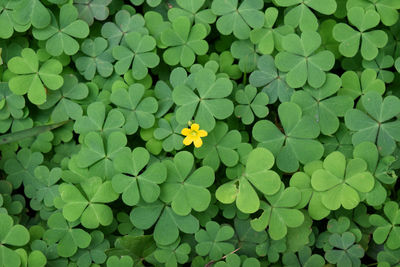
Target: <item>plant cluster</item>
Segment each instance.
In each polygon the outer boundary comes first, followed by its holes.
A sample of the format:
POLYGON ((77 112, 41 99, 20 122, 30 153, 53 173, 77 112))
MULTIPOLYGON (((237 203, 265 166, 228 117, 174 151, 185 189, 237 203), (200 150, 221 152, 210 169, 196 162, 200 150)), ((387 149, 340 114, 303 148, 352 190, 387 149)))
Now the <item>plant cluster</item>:
POLYGON ((67 267, 192 266, 238 267, 277 266, 330 266, 347 267, 370 266, 387 267, 400 265, 400 189, 397 177, 400 166, 400 21, 399 17, 400 1, 393 0, 9 0, 0 0, 0 134, 0 262, 0 266, 11 267, 63 266, 67 267))

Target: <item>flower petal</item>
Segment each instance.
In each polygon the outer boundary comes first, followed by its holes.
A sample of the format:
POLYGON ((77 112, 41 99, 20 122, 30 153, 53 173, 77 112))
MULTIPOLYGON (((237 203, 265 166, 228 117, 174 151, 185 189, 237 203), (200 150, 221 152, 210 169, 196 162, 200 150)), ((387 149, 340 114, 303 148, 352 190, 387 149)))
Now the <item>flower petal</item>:
POLYGON ((193 137, 191 136, 187 136, 185 139, 184 137, 183 144, 187 146, 191 144, 193 141, 193 137))
POLYGON ((204 137, 208 135, 207 131, 203 130, 199 130, 198 132, 198 136, 200 137, 204 137))
POLYGON ((195 139, 194 142, 195 147, 198 148, 202 146, 203 142, 201 138, 199 137, 195 139))
POLYGON ((200 127, 199 124, 195 123, 194 122, 191 126, 191 130, 198 131, 200 127))
POLYGON ((185 136, 188 136, 191 132, 191 130, 187 128, 183 128, 181 131, 181 134, 185 136))

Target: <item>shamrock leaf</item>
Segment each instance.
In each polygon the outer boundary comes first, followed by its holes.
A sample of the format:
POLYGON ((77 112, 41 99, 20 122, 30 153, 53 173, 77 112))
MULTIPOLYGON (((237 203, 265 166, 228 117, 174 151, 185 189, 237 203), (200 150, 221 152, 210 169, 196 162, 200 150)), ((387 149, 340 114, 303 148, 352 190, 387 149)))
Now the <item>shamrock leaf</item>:
POLYGON ((26 195, 32 198, 31 202, 31 206, 39 207, 35 210, 40 210, 42 201, 45 206, 50 207, 54 206, 54 199, 60 195, 58 189, 59 185, 57 183, 61 177, 62 171, 60 168, 54 168, 50 170, 45 166, 39 166, 35 168, 34 173, 37 180, 34 184, 30 184, 25 187, 25 191, 26 195))
POLYGON ((36 39, 41 40, 46 40, 46 50, 50 55, 55 56, 60 56, 63 52, 68 55, 73 55, 77 53, 79 49, 79 44, 74 38, 82 39, 88 36, 89 32, 89 28, 86 22, 82 20, 78 19, 78 12, 74 6, 70 4, 67 4, 60 7, 59 23, 53 14, 52 17, 51 24, 45 28, 41 29, 35 28, 33 30, 33 34, 36 39))
POLYGON ((182 149, 184 145, 183 142, 183 138, 181 134, 181 131, 184 127, 177 122, 174 116, 172 118, 164 119, 163 118, 158 121, 158 128, 156 128, 154 132, 154 137, 158 140, 163 140, 162 146, 165 151, 170 152, 174 150, 178 150, 182 149))
MULTIPOLYGON (((14 9, 11 15, 11 19, 16 22, 16 24, 22 25, 26 25, 41 29, 46 27, 50 24, 51 20, 51 14, 47 8, 43 4, 40 0, 23 0, 21 1, 15 1, 15 6, 10 6, 14 8, 14 9)), ((18 29, 22 26, 17 27, 17 25, 14 25, 15 30, 23 32, 28 28, 18 29)))
POLYGON ((26 185, 33 183, 36 179, 34 176, 34 172, 35 168, 43 162, 43 155, 39 152, 33 152, 26 148, 22 148, 24 149, 19 150, 16 156, 8 159, 4 164, 4 171, 8 174, 7 179, 12 184, 15 189, 19 188, 22 182, 26 185))
POLYGON ((263 54, 271 54, 275 48, 280 51, 282 50, 282 38, 286 35, 294 32, 292 27, 288 25, 284 25, 274 28, 274 24, 275 24, 278 17, 279 10, 273 7, 270 7, 265 10, 264 17, 264 25, 262 28, 254 29, 250 32, 250 38, 251 42, 257 45, 257 50, 263 54))
POLYGON ((372 225, 376 227, 373 234, 373 239, 377 244, 381 244, 385 243, 388 248, 392 250, 396 250, 396 249, 400 248, 400 245, 398 241, 400 236, 400 212, 399 208, 398 203, 393 201, 389 201, 385 203, 383 211, 387 219, 382 216, 377 214, 373 214, 369 217, 369 221, 372 225))
POLYGON ((312 251, 310 247, 306 246, 305 246, 298 252, 298 256, 295 254, 291 252, 286 252, 288 253, 283 254, 282 261, 285 266, 309 266, 322 267, 325 265, 325 261, 323 257, 317 254, 312 254, 312 251))
POLYGON ((127 134, 133 134, 137 131, 139 127, 146 129, 150 128, 155 124, 155 119, 153 114, 157 112, 158 106, 156 99, 153 97, 145 97, 145 89, 143 85, 136 83, 131 85, 130 85, 128 89, 118 87, 114 88, 110 98, 111 102, 117 106, 120 111, 124 114, 125 119, 125 123, 124 128, 127 134))
POLYGON ((82 75, 88 80, 92 80, 97 72, 103 77, 106 78, 112 74, 113 70, 113 64, 112 66, 113 59, 111 55, 106 50, 108 46, 108 42, 104 38, 98 37, 93 40, 91 39, 87 39, 82 43, 81 48, 82 52, 87 56, 83 56, 76 59, 75 63, 77 68, 82 75))
POLYGON ((355 235, 349 232, 346 232, 341 235, 336 233, 332 234, 329 238, 329 244, 339 249, 334 249, 330 250, 325 253, 325 257, 328 262, 333 264, 337 264, 337 266, 360 266, 361 263, 360 260, 364 255, 364 249, 359 245, 354 244, 355 240, 355 235))
POLYGON ((107 263, 107 267, 128 267, 133 266, 134 262, 130 256, 123 256, 120 258, 116 256, 112 256, 108 258, 107 263))
POLYGON ((263 211, 261 216, 251 221, 251 227, 257 231, 262 231, 268 227, 268 233, 273 240, 279 240, 283 238, 287 235, 287 226, 292 228, 299 227, 303 223, 304 219, 303 213, 294 208, 301 200, 301 192, 297 188, 291 187, 286 188, 282 185, 278 193, 271 196, 266 196, 268 203, 262 201, 260 207, 263 211))
POLYGON ((119 195, 112 189, 111 181, 107 181, 103 183, 101 178, 97 177, 92 177, 82 182, 80 185, 83 190, 82 193, 75 185, 64 183, 59 186, 59 190, 61 197, 65 204, 62 209, 62 213, 65 219, 71 222, 73 222, 79 219, 82 225, 87 228, 92 229, 96 228, 100 225, 106 226, 111 224, 113 219, 113 214, 111 208, 103 203, 112 202, 117 199, 119 195), (83 195, 84 191, 85 195, 83 195))
POLYGON ((400 6, 399 2, 395 1, 381 0, 377 0, 373 2, 362 0, 351 0, 346 3, 346 7, 349 11, 352 7, 361 7, 365 9, 366 10, 374 10, 378 12, 380 16, 380 19, 384 25, 388 26, 392 26, 393 25, 398 21, 399 15, 397 10, 400 9, 400 6))
POLYGON ((192 26, 191 21, 184 15, 173 20, 171 27, 164 30, 161 34, 161 41, 168 48, 164 51, 163 56, 164 61, 169 65, 173 66, 179 63, 184 67, 189 67, 194 63, 196 55, 204 55, 208 50, 208 43, 203 39, 207 36, 207 32, 206 28, 203 24, 197 23, 192 26))
POLYGON ((119 132, 111 132, 105 141, 99 133, 91 132, 85 135, 83 145, 77 156, 77 162, 79 167, 84 168, 90 167, 90 174, 110 179, 117 171, 114 169, 113 164, 114 159, 120 154, 126 152, 129 148, 125 147, 127 143, 127 138, 123 133, 119 132))
POLYGON ((263 13, 259 10, 263 8, 264 3, 260 0, 246 0, 241 3, 238 8, 238 0, 217 0, 212 2, 211 8, 214 14, 221 16, 216 22, 216 26, 219 32, 224 35, 228 35, 232 33, 239 39, 243 40, 249 38, 251 28, 261 28, 264 22, 264 18, 263 13))
POLYGON ((334 151, 338 151, 342 153, 347 157, 345 158, 350 158, 352 157, 353 149, 353 145, 351 140, 352 138, 352 133, 348 130, 343 122, 341 122, 337 131, 333 136, 322 136, 321 135, 320 140, 323 144, 325 149, 324 156, 328 155, 332 152, 334 151))
POLYGON ((92 263, 101 264, 105 262, 107 258, 105 251, 110 248, 110 244, 108 240, 104 239, 104 235, 100 230, 96 230, 91 233, 91 240, 90 244, 86 249, 82 249, 77 252, 71 259, 77 262, 78 265, 88 266, 92 263))
MULTIPOLYGON (((251 257, 264 256, 267 252, 263 249, 269 247, 268 251, 268 255, 279 259, 279 253, 286 250, 285 242, 281 242, 281 243, 273 241, 269 242, 270 240, 266 231, 257 232, 251 227, 250 223, 250 219, 245 220, 236 218, 235 217, 234 222, 235 235, 234 240, 234 247, 240 247, 240 254, 247 255, 251 257), (260 252, 265 252, 264 254, 260 252), (273 256, 271 255, 276 254, 273 256)), ((278 260, 276 258, 275 262, 278 260)))
POLYGON ((21 260, 18 254, 12 248, 13 247, 20 247, 25 245, 29 242, 30 236, 28 230, 22 225, 18 224, 14 225, 13 219, 8 214, 0 213, 1 230, 0 231, 0 243, 2 244, 0 247, 0 265, 7 267, 20 266, 21 260), (7 246, 12 246, 11 248, 7 246))
POLYGON ((391 120, 400 114, 400 100, 395 96, 388 96, 383 99, 378 93, 371 91, 361 97, 361 102, 365 110, 365 112, 358 109, 354 109, 348 110, 345 116, 345 121, 346 125, 350 130, 355 131, 352 137, 353 144, 356 145, 362 142, 367 141, 372 142, 377 144, 380 154, 384 156, 392 154, 396 147, 396 141, 400 141, 400 136, 397 130, 400 125, 400 120, 391 120))
POLYGON ((258 121, 253 128, 253 138, 261 143, 258 145, 268 148, 276 157, 276 162, 279 169, 286 172, 295 172, 299 167, 299 161, 303 164, 316 160, 322 157, 324 149, 321 143, 313 139, 319 136, 320 130, 317 122, 311 116, 303 116, 301 109, 296 103, 286 102, 279 105, 278 110, 279 118, 282 124, 284 134, 270 121, 266 120, 258 121))
POLYGON ((49 228, 44 234, 43 239, 52 244, 57 244, 57 253, 62 257, 69 257, 75 254, 78 248, 84 248, 88 247, 91 241, 91 237, 90 234, 83 230, 78 228, 74 228, 77 224, 76 222, 70 223, 65 220, 63 216, 60 212, 56 212, 51 215, 48 220, 47 224, 49 228))
POLYGON ((206 188, 212 185, 214 181, 214 173, 212 167, 204 166, 199 168, 192 172, 194 164, 194 158, 191 153, 184 151, 176 154, 173 160, 166 160, 162 163, 167 167, 167 179, 161 186, 161 190, 160 199, 166 203, 171 203, 172 208, 175 213, 181 216, 188 215, 192 209, 199 212, 204 211, 208 208, 211 200, 211 194, 206 188))
POLYGON ((322 14, 327 15, 333 14, 336 10, 337 4, 335 0, 327 0, 323 2, 316 0, 309 0, 305 1, 299 0, 274 0, 280 6, 290 7, 295 6, 286 13, 284 20, 286 25, 290 25, 293 27, 299 27, 302 32, 309 30, 315 31, 318 27, 318 22, 316 17, 314 13, 310 9, 310 8, 315 10, 322 14))
POLYGON ((14 120, 22 119, 24 112, 23 108, 25 107, 25 100, 23 96, 13 94, 9 88, 8 83, 0 82, 0 132, 3 133, 7 132, 11 126, 14 120))
POLYGON ((194 150, 194 154, 196 158, 203 159, 202 163, 203 165, 212 167, 215 171, 219 168, 221 160, 224 165, 229 167, 233 167, 238 163, 239 157, 238 153, 234 150, 238 148, 241 141, 241 137, 240 132, 236 130, 228 131, 228 125, 222 122, 218 122, 213 130, 204 139, 204 145, 194 150))
POLYGON ((257 87, 265 87, 261 90, 269 95, 269 103, 271 104, 276 102, 279 97, 279 102, 286 102, 290 101, 290 98, 294 91, 295 90, 288 86, 285 79, 286 75, 276 69, 274 59, 271 55, 264 55, 259 58, 257 65, 258 69, 251 73, 249 80, 251 85, 257 87))
MULTIPOLYGON (((157 119, 158 118, 162 117, 165 113, 167 113, 173 105, 174 103, 172 99, 172 91, 170 87, 165 82, 160 80, 159 82, 158 80, 154 88, 154 94, 158 101, 158 109, 155 115, 157 119)), ((176 68, 171 72, 173 73, 177 68, 176 68)))
POLYGON ((114 167, 118 173, 112 179, 112 186, 117 193, 122 193, 122 199, 124 203, 130 206, 136 205, 139 201, 141 199, 148 203, 156 201, 160 193, 160 189, 158 185, 164 182, 167 176, 167 171, 164 165, 160 163, 153 163, 147 167, 145 166, 149 163, 150 155, 147 150, 141 147, 136 147, 131 153, 129 150, 125 150, 117 155, 113 161, 114 167))
POLYGON ((367 169, 367 164, 364 160, 359 158, 351 159, 347 162, 345 156, 339 152, 333 152, 325 158, 323 165, 323 169, 316 170, 312 175, 311 183, 314 190, 316 191, 323 192, 321 201, 325 207, 331 210, 337 210, 342 206, 346 209, 354 209, 360 202, 359 192, 367 193, 373 189, 375 181, 373 176, 367 169))
POLYGON ((125 43, 125 39, 127 34, 131 32, 138 32, 142 34, 148 34, 148 30, 144 27, 145 21, 141 14, 136 14, 132 15, 126 10, 119 10, 115 15, 114 19, 115 23, 111 22, 107 22, 102 26, 101 33, 104 38, 108 39, 109 47, 113 47, 125 43))
POLYGON ((79 18, 85 21, 86 21, 89 26, 93 24, 94 20, 95 19, 101 21, 105 20, 107 18, 109 14, 109 10, 108 5, 113 1, 111 0, 74 0, 74 5, 77 9, 79 14, 79 18))
POLYGON ((400 249, 395 250, 391 250, 389 249, 385 246, 384 250, 383 250, 378 253, 377 260, 380 263, 382 263, 382 266, 389 266, 394 266, 400 262, 400 249), (384 264, 384 263, 388 263, 385 265, 384 264))
POLYGON ((10 89, 14 94, 19 95, 27 94, 30 101, 34 104, 38 105, 43 104, 46 100, 46 93, 47 89, 56 90, 60 88, 63 84, 63 78, 59 75, 62 71, 63 67, 59 61, 55 59, 50 59, 45 62, 39 67, 39 60, 37 54, 31 48, 26 48, 21 51, 21 57, 14 57, 8 61, 8 66, 9 70, 17 75, 10 79, 9 84, 10 89))
POLYGON ((210 29, 209 23, 210 24, 214 23, 216 19, 216 15, 212 13, 211 9, 207 9, 201 8, 204 6, 205 0, 191 1, 177 0, 176 2, 180 8, 176 7, 170 8, 168 11, 168 20, 172 21, 181 16, 185 16, 189 18, 191 22, 200 23, 207 27, 209 33, 210 29))
POLYGON ((159 63, 159 57, 154 51, 156 44, 155 40, 152 36, 146 35, 142 35, 137 32, 131 32, 126 35, 124 44, 119 46, 115 46, 112 51, 112 55, 117 61, 115 65, 115 70, 117 74, 124 74, 131 67, 132 71, 132 75, 134 79, 139 80, 143 79, 148 73, 148 68, 152 68, 156 67, 159 63))
POLYGON ((125 122, 124 115, 118 109, 112 109, 106 112, 106 106, 101 102, 96 102, 89 105, 87 109, 87 115, 78 118, 74 125, 74 131, 82 136, 82 137, 91 132, 97 132, 106 137, 111 133, 117 131, 122 131, 121 127, 123 126, 125 122))
POLYGON ((275 64, 280 71, 287 72, 286 78, 287 84, 293 88, 303 87, 306 82, 311 86, 315 88, 321 87, 326 81, 326 72, 333 68, 335 60, 333 53, 328 50, 325 50, 317 52, 315 51, 321 46, 321 36, 316 32, 310 31, 306 31, 301 34, 301 37, 295 34, 289 34, 283 37, 282 44, 284 51, 277 54, 275 60, 275 64))
POLYGON ((228 74, 231 79, 239 79, 242 75, 242 74, 237 64, 232 64, 234 63, 234 59, 230 51, 225 51, 220 54, 212 53, 211 54, 208 60, 213 60, 217 62, 218 62, 220 72, 228 74))
POLYGON ((250 73, 256 68, 256 64, 259 56, 256 52, 256 46, 253 44, 248 40, 240 40, 232 43, 231 48, 231 52, 233 57, 239 59, 239 68, 242 72, 246 73, 250 73))
POLYGON ((355 99, 364 94, 370 91, 375 91, 381 95, 385 92, 385 83, 381 80, 377 78, 377 73, 371 69, 365 69, 362 73, 360 79, 356 72, 352 71, 347 71, 341 76, 342 82, 342 89, 341 87, 337 95, 347 95, 355 99))
POLYGON ((178 123, 185 124, 193 118, 201 127, 207 131, 211 131, 215 126, 215 118, 220 120, 225 119, 233 113, 233 104, 231 100, 225 98, 231 93, 233 86, 231 81, 226 77, 217 78, 215 74, 209 69, 202 69, 194 74, 194 84, 196 88, 197 94, 189 87, 185 84, 181 84, 174 88, 172 95, 174 101, 178 107, 176 111, 176 119, 178 123))
POLYGON ((394 64, 394 60, 392 56, 390 55, 385 55, 385 53, 381 51, 377 54, 379 55, 374 59, 370 61, 364 60, 362 62, 362 66, 366 69, 372 69, 377 73, 377 77, 386 83, 390 83, 394 81, 395 76, 393 72, 389 70, 385 70, 391 68, 394 64))
MULTIPOLYGON (((21 1, 14 1, 8 0, 6 1, 0 1, 0 23, 2 26, 0 30, 0 38, 7 39, 13 35, 14 31, 23 32, 27 30, 30 26, 28 22, 20 24, 15 20, 21 18, 15 14, 19 11, 20 13, 22 5, 21 6, 21 1)), ((41 18, 44 20, 41 22, 49 24, 50 20, 50 16, 46 8, 37 0, 39 10, 44 12, 45 16, 41 18), (46 17, 47 14, 47 19, 46 17)), ((37 21, 35 18, 34 23, 35 21, 35 25, 37 21)), ((38 12, 36 10, 32 12, 38 12)), ((0 62, 2 62, 1 58, 0 62)))
POLYGON ((260 208, 260 200, 255 188, 262 193, 266 195, 273 195, 277 193, 281 186, 281 181, 279 176, 276 172, 269 170, 274 164, 274 156, 270 151, 264 148, 255 148, 248 156, 245 170, 239 178, 224 184, 219 187, 216 192, 216 198, 221 202, 225 204, 233 203, 236 199, 236 205, 241 212, 248 213, 254 213, 260 208))
POLYGON ((178 238, 178 240, 177 241, 170 245, 166 246, 161 246, 154 252, 154 256, 157 261, 161 263, 165 263, 165 266, 178 266, 178 263, 181 264, 188 262, 189 258, 188 254, 190 253, 191 248, 189 244, 187 243, 180 243, 178 238))
POLYGON ((213 221, 209 221, 205 226, 205 230, 201 229, 195 234, 195 238, 198 243, 196 246, 196 251, 198 255, 203 256, 209 255, 210 260, 217 260, 234 250, 234 246, 230 243, 226 242, 233 237, 234 231, 231 226, 225 225, 221 226, 217 223, 213 221))
POLYGON ((357 27, 358 31, 344 23, 337 23, 333 29, 333 35, 336 40, 340 42, 339 51, 344 57, 354 57, 360 48, 360 41, 361 43, 361 54, 364 59, 371 60, 375 58, 378 54, 378 48, 383 48, 386 44, 388 40, 387 34, 381 30, 366 31, 378 26, 380 18, 378 13, 373 10, 365 10, 360 7, 354 7, 348 10, 347 16, 350 23, 357 27))
POLYGON ((87 97, 89 92, 87 85, 83 83, 78 83, 78 79, 74 75, 70 74, 64 74, 63 76, 64 84, 59 90, 55 91, 49 92, 47 100, 44 104, 38 107, 44 109, 48 109, 53 107, 51 114, 51 120, 54 122, 62 122, 67 120, 70 118, 76 120, 80 118, 83 114, 82 107, 76 102, 83 99, 87 97))
POLYGON ((263 92, 257 93, 257 89, 251 85, 247 85, 243 90, 239 90, 236 92, 235 99, 240 104, 235 107, 235 115, 239 118, 241 118, 242 122, 247 125, 253 123, 255 114, 258 118, 263 118, 267 116, 269 112, 267 105, 269 101, 268 95, 263 92))
POLYGON ((337 76, 333 74, 327 74, 327 79, 325 83, 321 88, 317 89, 308 86, 304 87, 304 90, 299 90, 292 95, 291 101, 299 105, 302 109, 305 115, 309 115, 310 117, 315 118, 315 121, 319 124, 321 131, 324 135, 330 135, 336 132, 339 127, 339 121, 338 117, 343 117, 347 111, 353 107, 353 102, 350 96, 331 96, 338 91, 341 85, 341 79, 337 76))
POLYGON ((145 230, 151 228, 154 224, 154 231, 153 236, 158 245, 168 245, 174 243, 178 239, 180 231, 184 233, 193 234, 197 232, 199 228, 199 221, 191 214, 184 216, 178 215, 168 206, 159 201, 148 204, 142 203, 132 209, 130 216, 131 220, 134 226, 140 229, 144 229, 145 230))

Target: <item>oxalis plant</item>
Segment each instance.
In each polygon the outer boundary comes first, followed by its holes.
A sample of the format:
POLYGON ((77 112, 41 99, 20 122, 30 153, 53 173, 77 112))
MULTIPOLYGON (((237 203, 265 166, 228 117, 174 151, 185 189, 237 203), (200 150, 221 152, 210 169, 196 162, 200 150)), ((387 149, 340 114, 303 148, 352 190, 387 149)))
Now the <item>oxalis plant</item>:
POLYGON ((397 176, 400 168, 400 1, 391 0, 0 0, 0 267, 129 267, 133 266, 252 267, 270 266, 313 267, 400 266, 400 188, 397 176))

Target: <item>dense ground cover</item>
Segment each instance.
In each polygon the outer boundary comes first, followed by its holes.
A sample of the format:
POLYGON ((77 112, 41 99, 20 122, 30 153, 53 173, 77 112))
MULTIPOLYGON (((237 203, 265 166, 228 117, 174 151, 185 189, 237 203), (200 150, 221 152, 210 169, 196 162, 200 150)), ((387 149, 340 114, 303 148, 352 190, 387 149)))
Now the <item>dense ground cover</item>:
POLYGON ((399 1, 395 0, 6 0, 0 0, 0 134, 0 233, 0 266, 12 267, 23 266, 103 266, 114 267, 137 266, 313 266, 400 266, 400 198, 398 181, 400 129, 400 40, 399 1))

